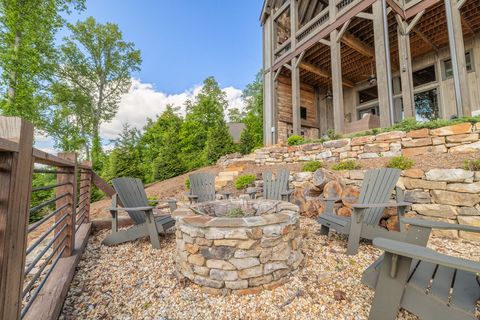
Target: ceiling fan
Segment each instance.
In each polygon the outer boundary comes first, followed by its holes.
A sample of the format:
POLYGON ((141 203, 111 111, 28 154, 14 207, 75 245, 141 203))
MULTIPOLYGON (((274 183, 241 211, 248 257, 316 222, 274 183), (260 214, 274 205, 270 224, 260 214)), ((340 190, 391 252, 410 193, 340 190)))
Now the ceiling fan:
POLYGON ((374 67, 373 65, 374 61, 372 59, 371 64, 371 73, 369 74, 363 74, 361 75, 368 78, 366 79, 371 86, 373 86, 377 84, 377 79, 374 67))

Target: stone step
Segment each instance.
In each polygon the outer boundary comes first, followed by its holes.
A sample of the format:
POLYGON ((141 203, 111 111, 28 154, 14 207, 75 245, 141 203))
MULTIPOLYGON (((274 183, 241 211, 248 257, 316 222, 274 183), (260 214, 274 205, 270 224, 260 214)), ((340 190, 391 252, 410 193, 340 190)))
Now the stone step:
POLYGON ((232 180, 239 175, 239 172, 237 171, 223 171, 225 172, 221 172, 218 174, 218 178, 223 179, 230 179, 230 181, 232 180))

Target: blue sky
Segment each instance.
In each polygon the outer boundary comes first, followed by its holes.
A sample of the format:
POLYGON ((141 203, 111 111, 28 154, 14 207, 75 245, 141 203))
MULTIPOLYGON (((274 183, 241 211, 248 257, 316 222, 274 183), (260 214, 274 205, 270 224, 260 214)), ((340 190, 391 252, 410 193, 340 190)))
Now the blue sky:
MULTIPOLYGON (((182 107, 187 99, 191 99, 197 94, 204 79, 213 75, 226 93, 230 108, 243 108, 243 101, 241 95, 243 88, 254 79, 262 64, 262 32, 259 21, 262 0, 87 0, 86 11, 66 17, 72 23, 92 15, 99 23, 111 22, 118 24, 123 33, 125 40, 134 42, 136 47, 141 50, 143 62, 141 71, 133 74, 132 87, 129 92, 122 97, 117 115, 112 121, 101 126, 101 136, 105 146, 118 135, 125 122, 141 130, 145 124, 147 117, 154 118, 164 110, 167 104, 182 107)), ((52 140, 47 137, 38 137, 36 141, 37 147, 55 153, 52 140)), ((65 29, 59 35, 60 39, 67 34, 65 29)))
POLYGON ((143 61, 142 70, 134 76, 143 82, 153 84, 155 88, 169 94, 179 93, 200 83, 208 76, 215 76, 222 87, 242 88, 252 80, 261 67, 261 30, 259 22, 262 0, 91 0, 87 0, 87 9, 80 16, 76 15, 68 19, 75 21, 91 15, 101 22, 113 22, 118 24, 126 39, 133 42, 141 50, 143 61))

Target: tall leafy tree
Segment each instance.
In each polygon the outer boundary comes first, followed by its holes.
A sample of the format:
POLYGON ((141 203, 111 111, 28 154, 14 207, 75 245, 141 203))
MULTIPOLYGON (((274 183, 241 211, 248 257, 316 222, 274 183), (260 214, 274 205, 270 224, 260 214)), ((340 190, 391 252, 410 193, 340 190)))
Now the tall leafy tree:
POLYGON ((240 140, 240 152, 244 154, 250 153, 254 149, 263 145, 263 81, 262 72, 258 72, 255 79, 252 83, 248 84, 243 93, 243 99, 245 103, 245 110, 246 114, 242 121, 246 127, 244 131, 242 132, 240 140))
POLYGON ((21 116, 33 122, 38 126, 44 126, 48 117, 49 93, 49 85, 55 73, 57 65, 57 53, 54 43, 57 30, 66 24, 62 16, 73 10, 83 10, 85 0, 0 0, 0 68, 2 72, 0 80, 0 88, 2 97, 0 101, 0 112, 6 115, 21 116))
POLYGON ((116 177, 130 177, 143 178, 142 161, 141 154, 139 149, 140 133, 136 128, 132 128, 129 124, 124 124, 118 139, 115 140, 115 146, 110 155, 106 166, 105 167, 103 176, 110 180, 116 177))
MULTIPOLYGON (((83 21, 68 25, 72 35, 66 38, 61 47, 59 81, 64 87, 68 87, 72 90, 76 90, 88 98, 89 103, 86 107, 87 112, 78 112, 81 116, 89 117, 84 123, 91 122, 92 150, 92 159, 95 165, 101 154, 101 143, 99 133, 100 125, 111 120, 116 114, 122 94, 128 92, 131 84, 132 73, 139 70, 142 61, 140 51, 136 49, 133 43, 125 41, 118 25, 112 23, 100 24, 92 16, 83 21)), ((82 104, 79 108, 85 108, 82 104)), ((75 108, 74 113, 78 114, 75 108)))
MULTIPOLYGON (((218 131, 225 132, 226 125, 224 112, 227 108, 228 104, 225 92, 222 91, 216 81, 213 77, 209 77, 203 82, 203 86, 199 94, 196 96, 194 101, 188 101, 186 107, 187 113, 185 121, 182 126, 180 133, 180 138, 182 142, 182 148, 181 152, 186 168, 190 170, 216 161, 215 157, 223 152, 227 152, 233 148, 233 143, 231 139, 222 139, 222 141, 207 141, 218 138, 218 131), (210 146, 208 151, 206 150, 207 142, 210 146)), ((227 130, 226 134, 229 135, 227 130)))
POLYGON ((180 155, 180 142, 179 135, 183 120, 177 113, 179 108, 168 105, 165 111, 154 121, 149 119, 143 135, 140 142, 143 152, 143 157, 145 160, 145 172, 147 181, 164 180, 176 176, 185 172, 185 167, 180 155))

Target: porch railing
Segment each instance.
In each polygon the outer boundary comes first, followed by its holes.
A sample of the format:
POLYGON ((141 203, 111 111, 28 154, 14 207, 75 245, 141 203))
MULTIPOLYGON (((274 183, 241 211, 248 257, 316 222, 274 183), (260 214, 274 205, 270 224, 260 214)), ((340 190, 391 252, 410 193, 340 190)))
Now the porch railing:
POLYGON ((76 153, 61 153, 56 156, 33 148, 34 126, 19 118, 0 117, 0 280, 0 319, 53 319, 58 317, 71 280, 90 232, 90 200, 93 177, 91 165, 87 162, 79 163, 76 153), (44 182, 32 185, 32 180, 44 182))

